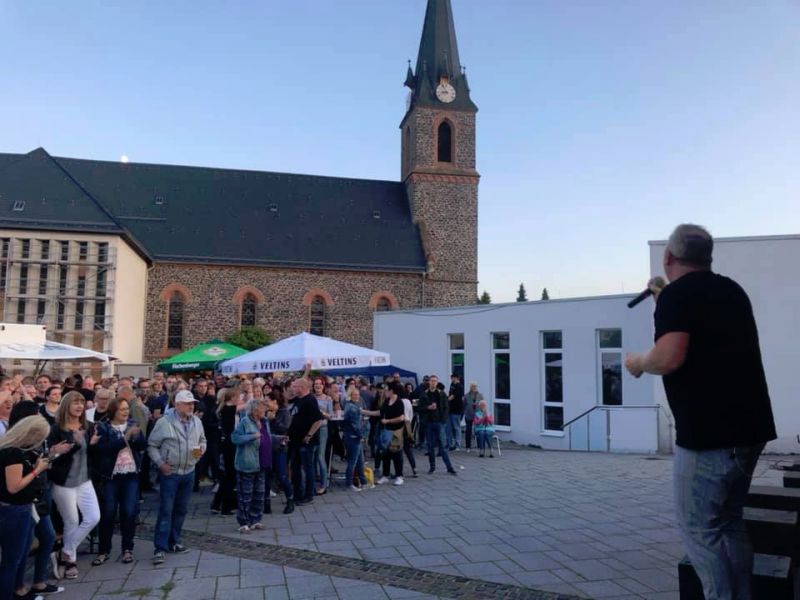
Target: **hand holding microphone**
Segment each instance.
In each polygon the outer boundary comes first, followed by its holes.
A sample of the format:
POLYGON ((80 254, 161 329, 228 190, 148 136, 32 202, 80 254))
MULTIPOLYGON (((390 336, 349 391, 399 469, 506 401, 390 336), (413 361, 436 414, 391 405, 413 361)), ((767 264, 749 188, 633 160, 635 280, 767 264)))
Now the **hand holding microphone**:
POLYGON ((649 279, 647 289, 646 289, 630 301, 629 301, 627 305, 629 309, 634 307, 643 301, 648 297, 652 295, 657 298, 658 294, 666 287, 667 283, 662 277, 659 276, 649 279))

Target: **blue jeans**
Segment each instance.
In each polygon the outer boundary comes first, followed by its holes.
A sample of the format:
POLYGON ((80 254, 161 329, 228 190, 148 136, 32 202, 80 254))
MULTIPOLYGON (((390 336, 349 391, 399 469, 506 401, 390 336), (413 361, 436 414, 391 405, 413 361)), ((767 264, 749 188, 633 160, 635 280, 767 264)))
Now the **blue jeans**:
POLYGON ((34 558, 34 574, 33 583, 38 584, 47 583, 48 573, 51 565, 50 558, 55 541, 56 534, 51 520, 50 515, 40 516, 39 523, 35 525, 34 534, 38 541, 39 545, 34 558))
POLYGON ((1 504, 0 509, 0 554, 0 599, 11 599, 14 592, 24 586, 25 569, 27 553, 31 545, 34 527, 31 504, 19 505, 1 504))
POLYGON ((362 441, 360 437, 355 437, 345 434, 343 438, 347 456, 346 481, 346 486, 353 486, 354 474, 355 473, 362 485, 365 485, 366 481, 364 458, 362 447, 362 441))
POLYGON ((134 539, 138 509, 139 485, 139 475, 135 474, 118 475, 102 482, 103 496, 101 502, 101 518, 99 530, 99 554, 110 554, 112 546, 112 537, 118 506, 121 538, 121 549, 133 551, 134 539))
POLYGON ((319 478, 321 487, 326 488, 328 483, 327 460, 327 451, 328 429, 327 425, 319 428, 319 444, 315 447, 314 460, 316 474, 319 478))
POLYGON ((238 505, 236 517, 237 521, 240 526, 251 526, 261 522, 264 504, 266 473, 265 469, 254 472, 237 472, 237 491, 238 505))
POLYGON ((285 495, 286 500, 290 500, 293 499, 293 488, 288 476, 288 467, 287 463, 288 457, 288 453, 285 449, 281 451, 273 451, 273 464, 276 477, 280 483, 285 495))
POLYGON ((181 475, 174 473, 168 476, 161 474, 160 485, 160 502, 154 537, 154 543, 155 551, 165 552, 171 550, 175 544, 180 543, 180 536, 184 520, 187 513, 189 500, 191 496, 194 480, 194 471, 181 475))
POLYGON ((450 414, 448 417, 448 422, 446 431, 447 435, 447 444, 449 449, 460 448, 461 430, 461 426, 460 424, 462 416, 461 414, 450 414))
POLYGON ((298 444, 293 449, 291 467, 294 490, 294 498, 297 500, 313 500, 315 493, 315 483, 314 454, 316 445, 298 444))
POLYGON ((443 441, 442 423, 438 422, 429 422, 427 425, 426 436, 430 470, 435 470, 436 447, 438 448, 448 472, 454 471, 450 461, 446 445, 443 441))
POLYGON ((705 597, 720 600, 750 600, 753 551, 743 519, 743 507, 755 467, 765 444, 753 446, 696 451, 676 446, 674 457, 674 490, 678 525, 690 560, 702 584, 705 597))
POLYGON ((494 431, 489 431, 481 430, 476 432, 476 436, 479 450, 482 456, 487 448, 490 453, 492 453, 492 443, 494 435, 494 431))

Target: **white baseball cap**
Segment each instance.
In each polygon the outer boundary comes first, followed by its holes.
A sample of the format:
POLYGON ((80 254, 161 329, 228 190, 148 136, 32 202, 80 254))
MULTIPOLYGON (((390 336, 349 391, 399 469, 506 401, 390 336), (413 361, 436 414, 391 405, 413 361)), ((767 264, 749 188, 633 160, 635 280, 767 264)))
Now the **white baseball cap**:
POLYGON ((175 399, 175 403, 190 403, 197 402, 193 395, 190 391, 186 390, 181 390, 176 394, 175 399))

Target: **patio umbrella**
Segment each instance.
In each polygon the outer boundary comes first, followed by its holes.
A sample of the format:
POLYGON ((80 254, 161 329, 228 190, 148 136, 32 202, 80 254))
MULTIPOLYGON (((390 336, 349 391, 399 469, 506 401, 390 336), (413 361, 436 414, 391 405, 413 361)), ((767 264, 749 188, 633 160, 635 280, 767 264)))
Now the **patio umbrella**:
POLYGON ((226 375, 233 375, 241 373, 257 373, 281 371, 302 371, 309 362, 314 370, 329 370, 343 368, 357 368, 390 364, 389 354, 328 338, 305 333, 301 333, 235 358, 226 361, 220 365, 221 372, 226 375))
POLYGON ((113 356, 103 353, 52 341, 45 341, 41 343, 0 343, 0 359, 19 360, 52 361, 99 362, 107 363, 111 360, 116 360, 113 356))
POLYGON ((165 360, 158 364, 157 369, 169 373, 202 370, 210 370, 216 368, 220 361, 246 354, 247 350, 240 347, 217 340, 213 340, 207 343, 200 344, 182 353, 165 360))

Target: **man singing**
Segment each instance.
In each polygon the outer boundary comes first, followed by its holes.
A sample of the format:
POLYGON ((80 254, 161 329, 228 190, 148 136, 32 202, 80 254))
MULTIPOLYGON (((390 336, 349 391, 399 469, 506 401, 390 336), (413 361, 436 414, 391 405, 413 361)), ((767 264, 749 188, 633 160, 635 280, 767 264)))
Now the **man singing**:
POLYGON ((723 600, 747 600, 751 598, 751 577, 753 553, 743 519, 743 505, 758 458, 766 442, 777 438, 761 356, 756 325, 748 296, 736 282, 711 271, 713 240, 705 228, 683 223, 670 236, 663 258, 664 271, 670 283, 661 290, 649 284, 656 298, 655 320, 655 346, 646 354, 627 354, 626 369, 637 378, 644 372, 662 376, 668 401, 675 418, 677 439, 674 460, 674 489, 678 524, 690 559, 702 583, 705 597, 723 600))

